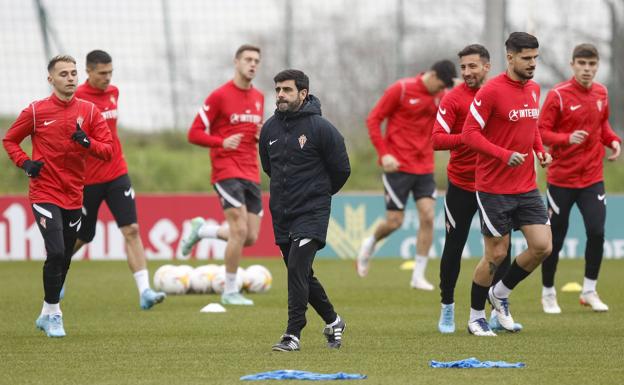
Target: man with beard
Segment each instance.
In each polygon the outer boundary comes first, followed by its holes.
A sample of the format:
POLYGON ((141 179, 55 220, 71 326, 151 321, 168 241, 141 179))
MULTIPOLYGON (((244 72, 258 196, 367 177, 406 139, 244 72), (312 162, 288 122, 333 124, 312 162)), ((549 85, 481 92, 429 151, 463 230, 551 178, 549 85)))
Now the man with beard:
POLYGON ((290 69, 279 73, 274 77, 277 109, 261 130, 259 149, 263 170, 270 178, 270 207, 273 220, 275 242, 279 246, 287 268, 288 282, 288 325, 279 343, 272 346, 274 351, 296 351, 300 349, 299 337, 306 323, 305 312, 309 303, 326 323, 324 332, 329 349, 341 348, 343 332, 346 326, 344 321, 335 311, 321 284, 315 276, 312 267, 316 251, 325 246, 327 230, 330 214, 332 195, 339 191, 350 175, 350 167, 343 137, 333 125, 321 116, 320 100, 309 94, 309 79, 302 71, 290 69))
POLYGON ((260 63, 260 48, 252 45, 242 45, 236 52, 234 62, 235 71, 234 78, 210 94, 200 109, 188 133, 188 138, 191 143, 210 148, 212 169, 211 182, 220 198, 227 224, 220 226, 208 224, 200 216, 192 220, 190 234, 183 240, 182 255, 188 255, 196 243, 203 238, 216 238, 227 241, 225 252, 226 277, 224 291, 221 297, 221 303, 228 305, 253 305, 253 301, 240 294, 236 278, 243 247, 253 245, 258 237, 262 214, 262 207, 257 150, 258 133, 263 117, 264 98, 262 93, 252 86, 252 82, 260 63))
MULTIPOLYGON (((448 175, 448 187, 444 202, 446 230, 445 242, 440 265, 441 313, 438 328, 441 333, 451 333, 455 332, 454 311, 454 291, 460 270, 462 253, 467 240, 472 220, 478 208, 475 192, 475 171, 477 154, 461 143, 461 132, 472 101, 476 93, 485 82, 490 69, 490 56, 488 50, 480 44, 472 44, 467 46, 458 53, 461 72, 464 82, 447 93, 440 103, 432 136, 434 150, 450 150, 450 158, 447 169, 448 175)), ((509 252, 494 276, 494 283, 498 281, 511 265, 509 252)), ((493 329, 499 327, 495 309, 493 310, 489 325, 493 329)))
POLYGON ((487 297, 498 313, 498 319, 502 327, 509 331, 515 331, 514 322, 509 309, 508 297, 517 284, 528 276, 550 253, 552 246, 550 224, 543 201, 537 189, 533 155, 534 150, 543 168, 552 162, 551 156, 544 151, 537 125, 539 113, 539 86, 532 80, 536 66, 539 43, 535 36, 522 32, 512 32, 506 42, 507 71, 487 82, 476 94, 470 106, 470 113, 466 119, 462 134, 462 141, 470 148, 478 153, 476 168, 476 196, 480 211, 482 232, 484 236, 484 255, 475 269, 471 294, 471 309, 467 331, 477 336, 496 336, 485 319, 485 302, 487 297), (528 248, 518 255, 500 282, 490 288, 494 274, 507 254, 511 229, 519 229, 527 240, 528 248))

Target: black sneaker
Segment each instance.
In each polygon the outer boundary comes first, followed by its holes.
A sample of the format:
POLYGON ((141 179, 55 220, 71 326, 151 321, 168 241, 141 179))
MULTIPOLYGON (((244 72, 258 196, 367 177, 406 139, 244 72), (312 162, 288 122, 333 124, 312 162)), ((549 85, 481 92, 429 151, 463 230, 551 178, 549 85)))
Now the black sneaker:
POLYGON ((334 326, 327 326, 324 328, 323 333, 327 339, 329 349, 330 348, 338 349, 341 347, 342 337, 346 327, 346 323, 342 319, 334 326))
POLYGON ((279 351, 283 352, 300 351, 300 346, 299 339, 293 335, 287 334, 283 334, 280 342, 272 346, 272 351, 279 351))

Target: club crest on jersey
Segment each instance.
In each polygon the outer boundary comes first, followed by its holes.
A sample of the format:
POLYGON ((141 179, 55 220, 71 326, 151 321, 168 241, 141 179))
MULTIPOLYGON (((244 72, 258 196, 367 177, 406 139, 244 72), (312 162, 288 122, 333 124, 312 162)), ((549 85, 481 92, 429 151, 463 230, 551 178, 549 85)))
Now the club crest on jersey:
POLYGON ((85 119, 81 116, 78 116, 77 120, 76 121, 78 125, 82 127, 84 120, 85 119))
POLYGON ((602 110, 603 103, 602 100, 597 100, 597 107, 599 111, 603 111, 602 110))
POLYGON ((111 104, 116 105, 116 100, 114 96, 112 95, 111 94, 110 99, 111 104))
POLYGON ((257 101, 256 103, 255 101, 255 106, 257 111, 260 111, 261 107, 261 103, 257 101))
POLYGON ((47 228, 46 219, 45 217, 41 217, 39 221, 40 225, 45 229, 47 228))
POLYGON ((535 103, 536 101, 537 103, 537 96, 535 92, 536 91, 532 91, 532 97, 535 103))
POLYGON ((304 146, 307 141, 307 140, 306 136, 302 134, 298 139, 300 146, 300 147, 302 150, 304 146))

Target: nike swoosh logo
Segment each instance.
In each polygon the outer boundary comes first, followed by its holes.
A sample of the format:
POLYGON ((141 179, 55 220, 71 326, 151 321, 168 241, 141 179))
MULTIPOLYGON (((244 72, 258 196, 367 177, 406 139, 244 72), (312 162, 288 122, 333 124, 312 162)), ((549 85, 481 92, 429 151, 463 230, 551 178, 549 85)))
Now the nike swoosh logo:
POLYGON ((75 222, 73 224, 70 220, 69 226, 71 227, 74 227, 81 222, 81 218, 79 219, 75 222))
POLYGON ((270 146, 279 140, 280 139, 274 139, 276 140, 269 141, 269 146, 270 146))
POLYGON ((598 200, 603 201, 605 199, 606 195, 607 194, 601 194, 603 195, 598 194, 598 200))
POLYGON ((445 115, 446 113, 446 109, 444 109, 440 107, 439 110, 442 115, 445 115))
POLYGON ((89 142, 87 138, 85 138, 84 137, 83 142, 88 143, 89 142))
POLYGON ((481 106, 481 102, 482 104, 481 100, 474 99, 474 102, 477 106, 481 106))
POLYGON ((523 104, 524 107, 528 107, 528 104, 523 104))
POLYGON ((208 112, 210 108, 208 105, 203 105, 202 107, 204 111, 208 112))
POLYGON ((131 197, 134 198, 134 192, 132 188, 127 189, 129 190, 124 191, 124 195, 127 197, 133 196, 131 197))
POLYGON ((409 99, 409 103, 413 105, 417 104, 419 101, 419 99, 417 98, 411 98, 413 99, 409 99))
POLYGON ((570 110, 573 111, 574 111, 581 107, 581 105, 576 105, 574 106, 570 106, 570 110))
POLYGON ((49 121, 44 121, 44 126, 47 126, 55 122, 57 120, 53 120, 49 121))

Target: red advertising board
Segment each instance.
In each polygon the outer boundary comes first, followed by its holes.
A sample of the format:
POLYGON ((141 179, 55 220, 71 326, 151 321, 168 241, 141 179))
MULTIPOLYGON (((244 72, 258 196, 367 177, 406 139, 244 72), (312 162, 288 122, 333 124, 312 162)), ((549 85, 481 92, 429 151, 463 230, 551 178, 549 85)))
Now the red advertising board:
MULTIPOLYGON (((180 252, 181 240, 190 232, 190 220, 198 215, 214 223, 224 223, 224 218, 218 196, 211 194, 159 194, 149 195, 145 194, 136 197, 140 233, 149 259, 223 259, 226 242, 207 238, 199 242, 189 257, 183 257, 180 252)), ((27 198, 22 196, 0 196, 0 260, 38 260, 45 259, 45 250, 42 237, 35 223, 31 208, 27 198)), ((100 211, 94 240, 75 255, 73 259, 86 259, 101 260, 126 258, 123 237, 106 205, 102 204, 100 211)), ((269 209, 263 211, 263 215, 259 237, 256 244, 244 249, 244 257, 276 257, 280 255, 279 250, 275 245, 269 209)), ((268 208, 268 195, 263 195, 263 207, 268 208)))

